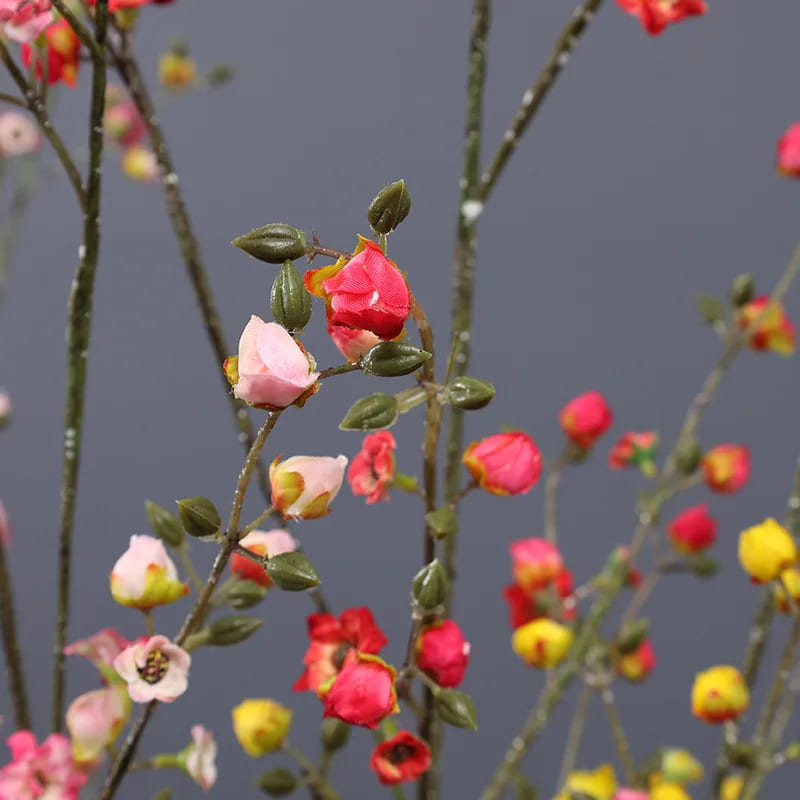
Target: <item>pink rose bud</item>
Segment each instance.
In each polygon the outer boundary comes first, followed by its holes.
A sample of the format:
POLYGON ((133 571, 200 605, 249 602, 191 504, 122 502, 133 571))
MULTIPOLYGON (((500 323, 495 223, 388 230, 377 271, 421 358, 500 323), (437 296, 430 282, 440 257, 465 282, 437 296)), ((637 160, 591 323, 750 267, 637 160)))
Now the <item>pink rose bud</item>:
POLYGON ((527 493, 537 482, 541 471, 541 454, 534 441, 523 432, 511 432, 492 435, 468 446, 461 460, 474 479, 482 489, 498 496, 515 495, 527 493))
MULTIPOLYGON (((251 552, 262 557, 270 558, 283 553, 297 551, 297 542, 289 532, 282 529, 275 529, 268 532, 253 530, 239 541, 240 545, 251 552)), ((264 568, 244 556, 234 553, 231 558, 231 571, 241 579, 249 580, 267 588, 272 587, 272 581, 264 568)))
POLYGON ((355 363, 369 350, 383 340, 369 331, 328 324, 328 333, 336 347, 349 363, 355 363))
POLYGON ((532 537, 527 539, 515 541, 510 544, 509 549, 512 561, 512 570, 515 583, 526 592, 534 591, 545 586, 558 577, 563 572, 563 562, 562 557, 556 546, 543 538, 532 537))
POLYGON ((602 394, 596 391, 590 391, 574 398, 563 407, 559 415, 559 422, 566 436, 579 447, 585 450, 591 448, 600 436, 607 431, 613 422, 613 414, 602 394))
POLYGON ((113 666, 122 679, 126 681, 131 700, 138 703, 147 703, 154 700, 166 703, 173 701, 187 690, 188 682, 188 673, 192 657, 184 650, 171 642, 164 635, 156 635, 148 639, 143 637, 116 657, 113 666))
POLYGON ((123 147, 129 147, 140 142, 145 136, 146 128, 136 105, 124 92, 117 87, 108 86, 106 95, 106 107, 104 112, 103 121, 105 132, 113 141, 123 147))
POLYGON ((792 177, 800 177, 800 122, 796 122, 788 128, 778 142, 777 153, 777 166, 778 172, 784 175, 792 177))
POLYGON ((117 684, 82 694, 72 702, 66 711, 66 726, 71 738, 73 754, 76 762, 82 765, 89 766, 96 764, 101 758, 105 749, 114 743, 130 716, 131 702, 125 685, 117 684))
POLYGON ((13 540, 13 535, 9 517, 2 501, 0 499, 0 547, 7 548, 10 546, 13 540))
POLYGON ((365 495, 367 504, 389 500, 389 490, 392 486, 395 469, 394 451, 397 445, 393 436, 389 431, 379 431, 365 437, 360 451, 353 459, 348 470, 347 476, 353 495, 365 495))
POLYGON ((186 773, 205 791, 209 791, 216 781, 217 775, 216 760, 217 746, 212 733, 201 725, 194 725, 191 730, 192 743, 181 753, 179 757, 184 766, 186 773))
MULTIPOLYGON (((245 327, 240 338, 233 385, 233 392, 236 397, 256 406, 271 409, 281 409, 289 406, 314 386, 320 373, 313 372, 316 363, 291 336, 284 328, 275 323, 266 323, 254 314, 245 327)), ((231 380, 230 366, 231 358, 225 364, 226 372, 231 380)))
POLYGON ((170 603, 184 596, 190 591, 189 586, 179 580, 176 568, 161 541, 151 536, 131 536, 129 548, 117 561, 111 573, 110 580, 111 593, 115 600, 122 605, 137 608, 143 610, 170 603))
POLYGON ((4 158, 28 154, 37 150, 41 143, 41 139, 35 124, 24 114, 14 111, 0 113, 0 157, 4 158))
POLYGON ((306 289, 313 294, 326 299, 328 323, 334 325, 340 325, 369 331, 384 339, 396 338, 402 331, 410 312, 411 296, 404 277, 396 265, 383 254, 377 243, 361 237, 355 255, 349 260, 341 259, 335 264, 307 272, 305 278, 306 289))
POLYGON ((469 661, 470 645, 466 640, 459 626, 452 620, 444 620, 425 627, 417 641, 417 666, 426 673, 441 687, 452 688, 459 686, 463 679, 469 661))
POLYGON ((329 506, 340 490, 348 460, 344 455, 335 458, 329 457, 295 456, 280 462, 276 459, 270 466, 269 477, 272 492, 271 499, 273 506, 283 514, 284 518, 311 519, 320 517, 329 513, 329 506))
POLYGON ((645 680, 655 667, 657 663, 657 661, 652 644, 649 640, 645 640, 641 644, 634 652, 621 655, 618 662, 618 669, 621 675, 628 680, 635 683, 645 680))
POLYGON ((716 520, 709 514, 707 505, 703 504, 687 508, 673 519, 667 526, 668 533, 671 543, 677 552, 683 554, 699 553, 709 547, 715 542, 717 527, 716 520))
POLYGON ((704 15, 709 10, 704 0, 617 0, 617 5, 630 14, 638 17, 642 26, 647 33, 654 36, 660 34, 667 26, 681 21, 689 17, 704 15))

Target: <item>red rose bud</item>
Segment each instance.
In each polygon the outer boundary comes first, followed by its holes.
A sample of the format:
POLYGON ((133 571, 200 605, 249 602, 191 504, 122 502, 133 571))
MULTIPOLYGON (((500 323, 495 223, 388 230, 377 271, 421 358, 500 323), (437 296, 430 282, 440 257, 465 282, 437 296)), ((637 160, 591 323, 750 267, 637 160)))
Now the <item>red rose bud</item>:
POLYGON ((431 762, 431 752, 427 743, 404 729, 391 738, 377 745, 372 754, 370 761, 370 767, 377 775, 382 785, 391 785, 409 781, 416 781, 420 775, 429 769, 431 762))
MULTIPOLYGON (((553 595, 549 586, 542 587, 527 591, 515 583, 503 588, 503 595, 509 607, 509 620, 512 631, 528 622, 548 615, 567 620, 575 619, 576 611, 574 607, 564 609, 563 602, 560 608, 552 608, 553 595)), ((572 595, 574 582, 572 574, 566 569, 562 569, 551 585, 556 591, 559 600, 563 601, 572 595)))
POLYGON ((771 302, 769 297, 761 296, 747 303, 739 310, 738 319, 738 325, 741 330, 747 330, 758 319, 749 339, 749 346, 755 351, 769 351, 786 356, 792 355, 795 349, 796 339, 796 331, 794 325, 788 317, 782 304, 778 302, 771 302))
POLYGON ((463 679, 469 661, 470 645, 465 639, 459 626, 453 620, 444 620, 425 627, 417 641, 417 665, 441 687, 452 688, 459 686, 463 679))
POLYGON ((377 656, 357 652, 355 659, 344 667, 337 676, 328 680, 318 690, 324 704, 324 717, 334 717, 352 725, 357 725, 373 729, 390 714, 399 713, 395 688, 396 670, 377 656))
POLYGON ((394 451, 397 445, 393 436, 389 431, 379 431, 365 437, 360 451, 353 459, 348 469, 347 478, 354 495, 365 495, 367 504, 389 500, 389 490, 392 486, 395 469, 394 451))
POLYGON ((311 690, 316 692, 323 683, 338 674, 344 665, 355 660, 357 651, 376 655, 389 641, 376 623, 370 610, 365 607, 347 609, 337 618, 330 614, 312 614, 308 617, 307 624, 310 645, 303 659, 306 669, 302 676, 297 680, 293 687, 295 691, 311 690))
POLYGON ((411 296, 404 277, 395 264, 387 258, 375 242, 361 238, 352 258, 348 260, 341 258, 335 264, 306 272, 305 285, 309 292, 326 300, 328 321, 331 325, 340 325, 369 331, 384 339, 396 338, 402 331, 411 308, 411 296))
POLYGON ((520 432, 512 432, 492 435, 468 446, 461 460, 474 479, 482 489, 498 496, 516 495, 527 493, 538 481, 541 470, 541 454, 535 443, 527 434, 520 432))
POLYGON ((602 394, 594 390, 575 397, 563 407, 559 415, 559 423, 566 436, 579 447, 583 449, 590 449, 602 434, 606 432, 613 422, 613 414, 602 394))
POLYGON ((750 457, 748 448, 740 445, 730 444, 723 444, 713 448, 706 453, 701 463, 707 486, 713 491, 724 494, 732 494, 740 490, 748 481, 750 474, 750 457))
POLYGON ((370 331, 329 324, 327 330, 335 346, 349 363, 355 363, 367 352, 383 340, 370 331))
POLYGON ((652 430, 647 432, 626 432, 612 449, 609 455, 609 466, 613 469, 620 470, 633 465, 639 466, 644 474, 650 476, 654 474, 656 470, 654 461, 659 440, 658 434, 652 430))
POLYGON ((632 682, 639 682, 644 680, 656 666, 657 660, 650 640, 645 640, 634 652, 627 654, 621 656, 618 662, 618 670, 623 677, 632 682))
POLYGON ((708 512, 708 506, 702 504, 685 509, 668 524, 667 529, 669 538, 675 550, 681 554, 692 554, 701 552, 711 546, 715 541, 717 529, 717 522, 708 512))
POLYGON ((554 545, 545 539, 534 537, 513 542, 509 546, 509 551, 511 556, 513 577, 517 585, 526 591, 542 588, 559 575, 563 568, 563 561, 560 553, 554 545))
POLYGON ((778 172, 784 175, 792 177, 800 177, 800 121, 791 125, 779 140, 777 148, 777 168, 778 172))
POLYGON ((630 15, 638 17, 644 30, 651 35, 658 35, 669 25, 680 21, 688 17, 704 15, 708 9, 704 0, 617 0, 617 5, 630 15))

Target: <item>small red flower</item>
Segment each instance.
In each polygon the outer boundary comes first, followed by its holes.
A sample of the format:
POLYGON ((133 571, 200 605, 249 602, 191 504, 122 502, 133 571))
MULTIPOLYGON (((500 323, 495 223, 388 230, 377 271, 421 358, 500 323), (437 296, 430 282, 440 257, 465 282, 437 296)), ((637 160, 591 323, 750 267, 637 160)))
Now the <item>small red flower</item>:
POLYGON ((357 653, 354 659, 343 667, 339 674, 328 679, 320 688, 320 693, 324 706, 324 717, 335 717, 347 723, 374 729, 388 715, 399 712, 395 687, 396 671, 379 657, 363 653, 357 653))
POLYGON ((517 495, 527 493, 538 481, 541 470, 541 453, 533 440, 526 434, 517 431, 492 435, 468 446, 463 455, 462 461, 474 479, 482 489, 498 496, 517 495))
POLYGON ((365 495, 367 504, 373 504, 380 501, 389 500, 389 490, 392 484, 395 468, 394 450, 397 445, 393 436, 389 431, 379 431, 365 437, 360 451, 353 459, 348 470, 347 477, 354 495, 365 495))
POLYGON ((610 452, 608 462, 612 469, 620 470, 633 465, 639 466, 645 474, 653 474, 655 470, 655 465, 654 461, 659 440, 658 434, 654 431, 636 432, 631 431, 624 434, 614 446, 610 452))
POLYGON ((462 681, 469 661, 470 647, 458 625, 452 620, 444 620, 429 625, 424 628, 417 642, 417 666, 426 673, 441 687, 450 688, 457 687, 462 681))
POLYGON ((750 463, 749 448, 734 444, 722 444, 713 448, 706 453, 702 461, 702 466, 707 486, 714 491, 723 494, 731 494, 740 490, 749 481, 750 471, 750 463))
POLYGON ((310 614, 307 621, 308 633, 311 642, 303 660, 306 668, 303 674, 296 682, 293 687, 295 691, 311 690, 317 692, 325 681, 337 675, 345 665, 357 660, 357 653, 377 654, 387 643, 387 638, 377 625, 370 610, 364 607, 343 610, 338 620, 333 614, 310 614))
POLYGON ((707 11, 707 4, 702 0, 617 0, 617 4, 625 11, 634 16, 638 16, 644 29, 651 35, 658 35, 670 24, 678 22, 687 17, 704 15, 707 11))
POLYGON ((790 126, 779 140, 777 148, 777 169, 781 174, 792 177, 800 177, 800 122, 796 122, 790 126))
POLYGON ((525 591, 529 592, 546 586, 562 572, 563 562, 561 555, 556 546, 542 538, 533 537, 513 542, 508 546, 512 562, 512 571, 515 582, 525 591))
POLYGON ((600 436, 604 434, 613 423, 613 414, 602 394, 596 391, 590 391, 574 398, 563 407, 559 415, 559 422, 566 436, 579 447, 585 450, 591 448, 600 436))
MULTIPOLYGON (((515 630, 528 622, 548 615, 569 621, 576 617, 576 608, 551 609, 548 602, 552 599, 552 595, 549 591, 549 586, 526 591, 515 583, 503 588, 503 595, 509 607, 509 620, 511 628, 515 630)), ((563 568, 551 584, 560 600, 564 600, 572 595, 574 586, 573 576, 569 570, 563 568)))
POLYGON ((408 781, 415 781, 423 773, 429 769, 431 762, 431 752, 428 744, 405 729, 391 738, 377 745, 372 754, 370 761, 370 767, 377 775, 382 785, 391 785, 408 781))
POLYGON ((782 304, 778 302, 772 302, 768 296, 761 296, 744 305, 739 311, 738 318, 738 327, 742 330, 746 330, 757 320, 755 327, 750 336, 748 344, 753 350, 774 352, 780 355, 789 356, 794 353, 796 342, 796 331, 782 304))
MULTIPOLYGON (((43 62, 47 64, 47 82, 52 85, 62 81, 70 87, 75 87, 78 72, 80 51, 80 40, 64 18, 60 18, 46 29, 44 33, 46 48, 44 59, 37 58, 35 69, 37 78, 42 78, 43 62)), ((23 44, 21 48, 21 58, 26 67, 30 67, 33 54, 31 44, 23 44)))
POLYGON ((710 547, 715 541, 717 529, 716 520, 709 514, 707 505, 702 504, 687 508, 672 520, 667 527, 669 537, 675 550, 682 554, 698 553, 710 547))
POLYGON ((655 667, 657 663, 655 652, 650 641, 646 639, 635 652, 620 656, 618 664, 618 670, 623 677, 632 682, 639 682, 645 680, 655 667))

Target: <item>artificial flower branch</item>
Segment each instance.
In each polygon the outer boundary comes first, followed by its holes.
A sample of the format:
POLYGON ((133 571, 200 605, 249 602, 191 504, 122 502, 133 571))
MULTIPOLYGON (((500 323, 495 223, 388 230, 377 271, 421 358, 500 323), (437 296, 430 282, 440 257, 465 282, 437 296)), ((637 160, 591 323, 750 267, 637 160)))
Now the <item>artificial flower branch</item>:
POLYGON ((89 151, 84 212, 83 242, 79 250, 79 262, 71 288, 68 306, 67 344, 67 375, 63 430, 59 528, 57 607, 53 673, 52 730, 58 732, 62 729, 64 697, 64 663, 70 607, 70 588, 72 543, 83 430, 84 407, 88 351, 90 339, 95 279, 99 258, 102 160, 104 141, 103 119, 106 87, 106 63, 105 52, 109 20, 108 0, 97 0, 94 17, 94 35, 96 46, 92 51, 92 80, 89 119, 88 147, 89 151))
POLYGON ((28 107, 27 103, 22 99, 6 93, 4 92, 0 92, 0 102, 4 102, 25 109, 29 108, 28 107))

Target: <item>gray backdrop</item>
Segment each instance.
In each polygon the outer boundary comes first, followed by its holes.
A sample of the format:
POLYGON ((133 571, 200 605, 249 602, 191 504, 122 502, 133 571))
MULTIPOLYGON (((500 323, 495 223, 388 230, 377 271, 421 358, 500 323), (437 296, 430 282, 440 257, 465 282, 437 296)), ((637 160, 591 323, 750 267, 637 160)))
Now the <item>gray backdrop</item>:
MULTIPOLYGON (((619 422, 589 463, 567 474, 561 501, 561 539, 568 563, 581 580, 593 574, 611 546, 630 538, 638 477, 605 468, 607 445, 625 429, 657 428, 670 439, 720 346, 693 311, 697 292, 724 292, 733 275, 750 269, 766 290, 781 272, 798 237, 798 185, 773 173, 775 139, 798 115, 797 3, 730 0, 653 40, 609 1, 520 149, 481 220, 473 374, 497 383, 499 395, 488 410, 468 416, 467 434, 474 439, 509 423, 526 428, 551 456, 561 446, 556 412, 574 393, 594 387, 608 394, 619 422)), ((336 3, 179 0, 174 6, 145 10, 139 49, 152 79, 157 55, 174 34, 186 35, 202 68, 229 61, 238 71, 232 86, 171 100, 162 111, 232 348, 249 314, 265 314, 274 269, 235 252, 228 240, 253 226, 277 219, 318 231, 325 243, 346 249, 365 228, 365 207, 377 188, 400 175, 407 179, 415 207, 390 246, 446 343, 451 251, 460 165, 469 3, 342 0, 336 3)), ((116 606, 107 591, 108 572, 132 533, 145 531, 143 503, 205 493, 226 508, 243 457, 156 186, 135 185, 120 176, 113 156, 105 169, 104 232, 89 372, 85 444, 77 519, 72 639, 112 624, 131 637, 141 630, 137 613, 116 606)), ((774 356, 745 354, 702 424, 702 442, 745 441, 752 446, 754 478, 733 498, 708 498, 721 527, 716 551, 725 568, 714 583, 678 576, 658 590, 649 608, 660 665, 645 688, 620 686, 619 702, 637 757, 661 743, 686 745, 709 761, 719 735, 689 714, 689 689, 694 672, 715 662, 739 662, 757 593, 736 565, 735 544, 739 528, 782 513, 798 449, 796 364, 774 356)), ((65 307, 79 240, 79 220, 66 182, 59 179, 36 197, 1 317, 0 382, 12 393, 17 416, 2 442, 0 493, 15 523, 14 565, 27 670, 38 733, 45 734, 48 719, 64 363, 65 307)), ((527 669, 511 654, 501 587, 509 581, 508 542, 541 532, 541 486, 522 499, 469 496, 461 539, 461 580, 455 616, 474 643, 465 689, 476 694, 481 730, 447 732, 446 797, 476 797, 543 682, 543 674, 527 669)), ((280 759, 250 761, 230 732, 230 708, 247 696, 272 696, 296 708, 295 743, 315 752, 320 707, 315 697, 290 692, 304 653, 306 597, 273 592, 263 606, 266 626, 246 647, 197 653, 188 695, 158 713, 140 753, 181 748, 196 721, 213 727, 220 747, 220 782, 212 797, 255 797, 254 777, 280 759)), ((400 662, 408 628, 407 589, 421 556, 419 501, 399 495, 389 504, 370 508, 344 490, 329 517, 297 526, 300 538, 324 577, 326 594, 337 609, 368 603, 390 637, 387 658, 400 662)), ((487 95, 487 156, 574 6, 570 2, 500 2, 495 4, 487 95)), ((377 379, 350 376, 329 382, 304 410, 286 413, 267 453, 354 454, 361 440, 335 426, 353 399, 377 388, 377 379)), ((384 795, 365 763, 373 742, 367 731, 355 731, 350 749, 336 761, 332 780, 347 798, 384 795)), ((550 796, 569 715, 564 706, 525 768, 550 796)), ((179 798, 201 797, 201 791, 177 775, 129 777, 119 797, 139 799, 169 781, 179 798)), ((84 140, 86 70, 79 92, 60 98, 58 121, 76 147, 84 140)), ((600 708, 595 708, 579 761, 590 767, 614 755, 600 708)), ((400 468, 418 470, 420 413, 398 425, 400 468)), ((318 304, 305 342, 324 367, 338 362, 318 304)), ((97 684, 88 664, 72 663, 69 697, 97 684)), ((158 629, 172 632, 188 607, 185 602, 157 612, 158 629)), ((767 792, 777 797, 793 773, 788 767, 767 792)), ((213 548, 197 543, 193 552, 205 569, 213 548)), ((796 291, 787 306, 800 321, 796 291)), ((260 509, 254 492, 247 513, 260 509)))

